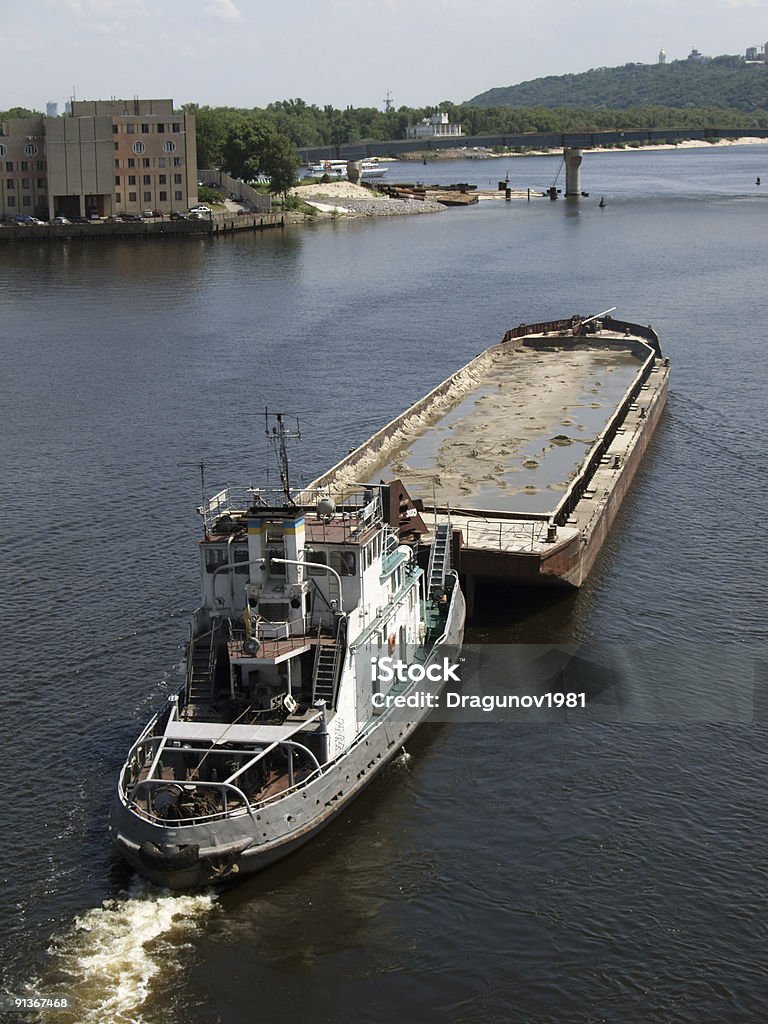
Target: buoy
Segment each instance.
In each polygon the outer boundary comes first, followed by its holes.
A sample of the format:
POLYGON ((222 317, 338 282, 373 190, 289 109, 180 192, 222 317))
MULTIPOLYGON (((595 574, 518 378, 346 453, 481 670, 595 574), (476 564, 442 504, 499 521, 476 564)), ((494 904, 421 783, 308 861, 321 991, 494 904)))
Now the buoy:
POLYGON ((756 185, 758 185, 758 187, 761 183, 761 180, 759 176, 758 176, 756 180, 756 185))
POLYGON ((599 204, 598 204, 600 208, 604 208, 606 204, 604 198, 605 197, 601 197, 599 204))

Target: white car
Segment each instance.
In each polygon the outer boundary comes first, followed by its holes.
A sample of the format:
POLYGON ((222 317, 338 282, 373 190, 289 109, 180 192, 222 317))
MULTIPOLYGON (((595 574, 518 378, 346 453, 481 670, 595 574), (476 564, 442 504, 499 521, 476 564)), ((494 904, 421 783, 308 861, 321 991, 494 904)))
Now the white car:
POLYGON ((212 209, 206 205, 200 204, 189 209, 190 214, 196 213, 207 214, 212 214, 212 209))

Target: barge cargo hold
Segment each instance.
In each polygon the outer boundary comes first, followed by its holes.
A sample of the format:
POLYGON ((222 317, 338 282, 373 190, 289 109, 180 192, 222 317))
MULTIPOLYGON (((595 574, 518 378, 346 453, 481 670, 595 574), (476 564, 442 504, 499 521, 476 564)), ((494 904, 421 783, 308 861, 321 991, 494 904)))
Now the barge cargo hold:
POLYGON ((654 329, 618 320, 607 313, 518 326, 458 370, 309 486, 334 495, 355 482, 398 476, 423 509, 422 517, 436 537, 451 519, 455 561, 471 598, 475 583, 489 580, 516 585, 581 587, 592 567, 661 416, 667 398, 669 367, 654 329))

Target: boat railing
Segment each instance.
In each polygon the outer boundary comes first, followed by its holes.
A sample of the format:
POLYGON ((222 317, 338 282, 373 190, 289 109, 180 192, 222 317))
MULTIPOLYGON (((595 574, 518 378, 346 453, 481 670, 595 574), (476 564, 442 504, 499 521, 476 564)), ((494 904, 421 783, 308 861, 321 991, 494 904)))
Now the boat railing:
POLYGON ((464 535, 463 543, 478 548, 501 550, 513 549, 520 550, 524 548, 534 550, 536 544, 546 539, 548 526, 547 520, 526 520, 522 521, 506 520, 492 521, 485 520, 467 519, 462 522, 464 535))
POLYGON ((187 781, 158 779, 145 779, 136 786, 146 797, 146 809, 140 805, 134 795, 127 799, 129 809, 140 816, 166 825, 194 825, 203 820, 208 821, 229 816, 235 811, 247 812, 255 823, 253 808, 242 790, 233 784, 225 782, 209 782, 197 780, 187 781), (192 793, 202 789, 218 792, 221 798, 222 808, 209 814, 200 814, 178 819, 167 818, 156 813, 153 806, 153 792, 162 789, 167 791, 171 787, 192 793), (230 808, 228 798, 230 794, 238 801, 238 806, 230 808))
POLYGON ((651 345, 651 350, 632 384, 625 394, 596 443, 592 448, 551 517, 553 523, 559 526, 565 525, 581 499, 597 469, 601 464, 610 446, 655 367, 657 356, 655 351, 651 345))

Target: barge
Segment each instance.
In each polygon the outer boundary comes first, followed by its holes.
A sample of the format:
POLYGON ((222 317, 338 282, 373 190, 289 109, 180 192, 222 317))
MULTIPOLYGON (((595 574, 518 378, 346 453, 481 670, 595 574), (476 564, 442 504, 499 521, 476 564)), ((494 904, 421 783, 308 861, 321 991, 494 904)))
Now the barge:
POLYGON ((470 602, 476 582, 491 581, 516 585, 580 587, 587 578, 662 415, 667 397, 670 368, 654 329, 614 318, 608 312, 524 325, 508 330, 498 344, 488 347, 310 485, 331 494, 355 480, 386 478, 393 470, 413 495, 433 536, 451 520, 454 558, 470 602))

